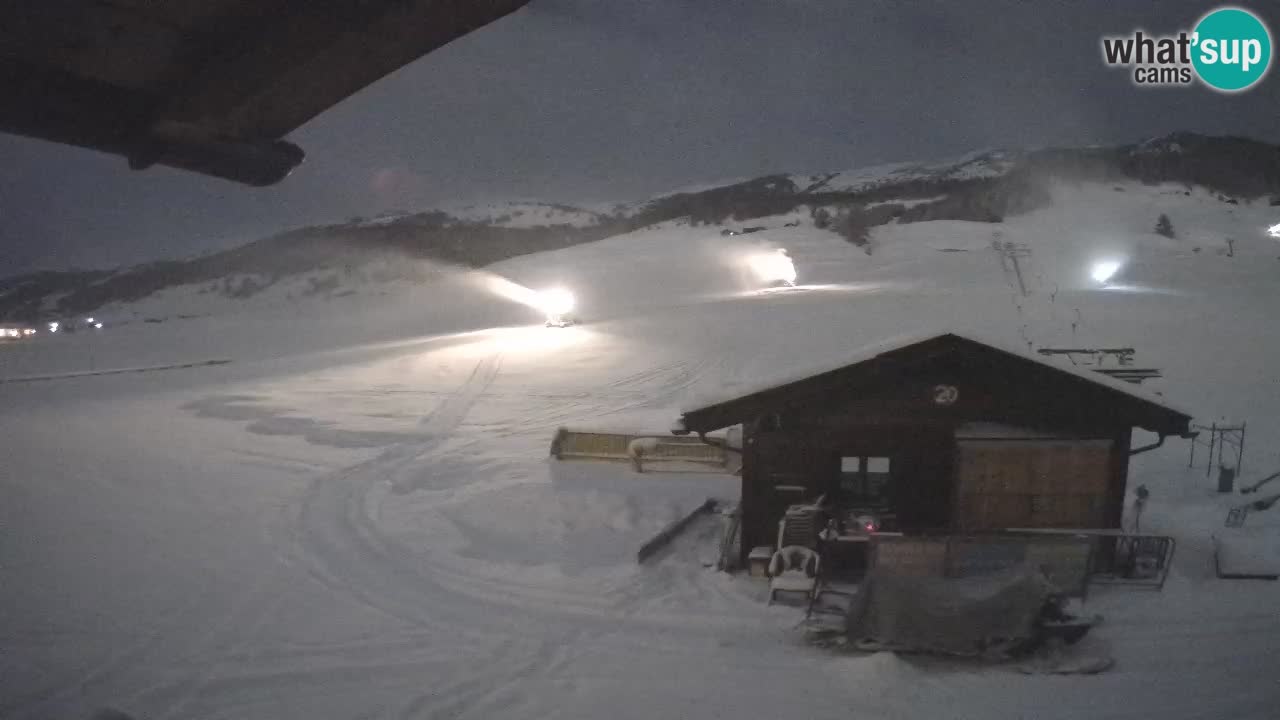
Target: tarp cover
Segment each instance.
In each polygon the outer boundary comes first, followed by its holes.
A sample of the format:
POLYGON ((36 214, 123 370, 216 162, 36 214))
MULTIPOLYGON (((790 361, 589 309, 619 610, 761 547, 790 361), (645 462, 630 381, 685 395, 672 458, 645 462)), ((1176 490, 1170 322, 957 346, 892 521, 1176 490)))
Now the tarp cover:
POLYGON ((864 583, 850 612, 848 631, 852 641, 861 648, 941 653, 959 655, 1004 655, 1033 638, 1037 619, 1047 598, 1055 589, 1038 570, 1028 566, 999 573, 967 578, 948 579, 897 575, 882 567, 875 570, 864 583))

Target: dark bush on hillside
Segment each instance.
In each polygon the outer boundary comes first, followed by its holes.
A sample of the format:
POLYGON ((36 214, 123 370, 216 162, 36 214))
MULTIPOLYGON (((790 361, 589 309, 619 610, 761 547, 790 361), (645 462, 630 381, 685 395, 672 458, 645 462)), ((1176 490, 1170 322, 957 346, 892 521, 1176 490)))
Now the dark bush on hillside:
POLYGON ((849 209, 838 217, 834 223, 834 230, 847 241, 859 247, 868 247, 870 230, 874 223, 873 217, 859 209, 849 209))

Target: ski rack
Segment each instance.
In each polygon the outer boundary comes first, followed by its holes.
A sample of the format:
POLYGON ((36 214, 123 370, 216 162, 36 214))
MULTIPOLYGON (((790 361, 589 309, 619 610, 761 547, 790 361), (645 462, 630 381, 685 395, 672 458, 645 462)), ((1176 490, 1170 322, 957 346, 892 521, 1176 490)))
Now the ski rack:
MULTIPOLYGON (((1240 477, 1247 426, 1247 421, 1237 425, 1220 425, 1216 421, 1207 426, 1202 424, 1191 424, 1189 429, 1208 434, 1208 446, 1209 452, 1206 464, 1206 479, 1211 476, 1216 452, 1217 461, 1220 466, 1223 459, 1223 451, 1229 446, 1236 451, 1235 477, 1240 477)), ((1191 439, 1188 467, 1194 467, 1196 445, 1206 443, 1197 437, 1191 439)))

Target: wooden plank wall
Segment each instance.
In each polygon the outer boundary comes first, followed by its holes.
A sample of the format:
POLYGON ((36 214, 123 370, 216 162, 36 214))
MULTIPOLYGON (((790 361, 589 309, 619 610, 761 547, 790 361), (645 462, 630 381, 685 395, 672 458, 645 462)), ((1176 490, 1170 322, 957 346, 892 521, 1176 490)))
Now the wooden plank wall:
POLYGON ((957 443, 957 491, 955 526, 964 531, 987 530, 1014 527, 1100 528, 1106 526, 1109 493, 1112 483, 1112 440, 967 440, 957 443))

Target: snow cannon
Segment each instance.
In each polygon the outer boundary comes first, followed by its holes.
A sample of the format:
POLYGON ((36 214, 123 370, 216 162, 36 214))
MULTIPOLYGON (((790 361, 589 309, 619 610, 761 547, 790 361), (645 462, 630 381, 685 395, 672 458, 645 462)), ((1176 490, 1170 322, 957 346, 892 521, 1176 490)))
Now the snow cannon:
POLYGON ((545 327, 567 327, 575 324, 576 320, 571 314, 576 305, 576 298, 571 292, 563 288, 554 288, 537 293, 537 306, 546 316, 545 327))
POLYGON ((1094 262, 1090 270, 1090 275, 1093 280, 1101 286, 1106 287, 1122 268, 1123 263, 1117 260, 1111 259, 1094 262))
POLYGON ((796 287, 797 274, 793 260, 784 248, 779 248, 772 252, 755 254, 749 257, 747 263, 757 278, 769 287, 796 287))

